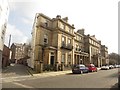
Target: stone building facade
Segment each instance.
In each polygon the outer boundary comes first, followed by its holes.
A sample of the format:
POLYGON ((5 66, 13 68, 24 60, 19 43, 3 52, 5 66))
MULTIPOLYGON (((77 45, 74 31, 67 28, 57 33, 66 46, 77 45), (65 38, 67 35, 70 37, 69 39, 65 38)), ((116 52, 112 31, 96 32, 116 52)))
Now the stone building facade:
POLYGON ((85 44, 85 51, 89 53, 89 63, 93 63, 94 64, 98 67, 102 66, 101 65, 101 51, 100 53, 101 47, 101 41, 97 40, 95 36, 96 35, 91 36, 88 34, 89 35, 85 35, 85 40, 84 38, 85 44))
POLYGON ((57 15, 56 18, 52 18, 52 19, 45 15, 41 13, 37 13, 34 21, 32 33, 32 38, 31 49, 32 47, 31 53, 31 57, 30 61, 31 61, 29 65, 33 68, 39 72, 41 72, 43 67, 46 65, 55 66, 56 70, 59 70, 59 66, 64 67, 71 66, 75 64, 86 64, 93 63, 97 66, 99 67, 101 64, 102 66, 100 57, 101 53, 100 51, 101 49, 101 42, 94 37, 96 36, 85 35, 84 33, 84 29, 79 30, 76 32, 73 30, 75 29, 74 25, 70 25, 68 22, 68 17, 63 18, 62 19, 60 15, 57 15))
POLYGON ((108 49, 105 45, 101 45, 101 51, 102 61, 102 65, 109 65, 109 60, 108 49))
POLYGON ((62 19, 59 15, 52 19, 42 14, 36 14, 35 21, 34 25, 33 26, 32 39, 32 47, 34 67, 35 68, 39 67, 36 65, 39 63, 44 63, 44 65, 52 65, 50 66, 58 65, 62 63, 67 66, 69 64, 74 64, 74 50, 73 52, 74 39, 75 35, 74 34, 74 26, 69 24, 68 25, 67 19, 68 19, 67 17, 62 19))
POLYGON ((74 59, 75 63, 73 64, 88 64, 89 62, 89 55, 86 51, 85 53, 85 48, 84 35, 85 37, 84 33, 84 29, 80 29, 82 30, 78 30, 77 32, 73 32, 75 33, 74 42, 74 48, 75 46, 74 51, 74 59))

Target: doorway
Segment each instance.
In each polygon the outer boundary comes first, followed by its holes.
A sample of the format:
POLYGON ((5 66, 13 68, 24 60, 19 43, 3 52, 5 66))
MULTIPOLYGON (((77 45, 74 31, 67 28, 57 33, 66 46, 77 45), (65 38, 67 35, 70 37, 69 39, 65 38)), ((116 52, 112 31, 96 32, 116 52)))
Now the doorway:
POLYGON ((54 56, 51 56, 50 63, 53 67, 54 64, 54 56))

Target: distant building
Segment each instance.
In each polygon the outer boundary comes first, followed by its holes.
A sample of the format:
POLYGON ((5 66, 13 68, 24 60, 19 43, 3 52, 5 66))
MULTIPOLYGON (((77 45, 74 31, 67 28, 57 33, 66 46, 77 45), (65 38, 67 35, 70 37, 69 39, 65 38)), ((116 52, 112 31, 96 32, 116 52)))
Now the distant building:
POLYGON ((24 42, 24 44, 14 43, 11 45, 12 56, 11 54, 11 61, 12 59, 14 63, 14 59, 16 63, 24 63, 24 61, 21 61, 27 58, 28 56, 28 44, 27 46, 24 42))
POLYGON ((95 35, 91 36, 88 34, 89 35, 85 35, 85 51, 89 53, 89 63, 93 63, 94 64, 98 67, 102 66, 101 61, 101 54, 100 49, 101 51, 100 47, 101 49, 101 41, 97 40, 95 37, 95 35))
POLYGON ((109 65, 109 60, 108 49, 105 45, 101 45, 101 50, 102 62, 103 65, 107 65, 105 64, 109 65))
POLYGON ((9 9, 7 0, 0 0, 0 61, 2 61, 2 55, 4 43, 5 37, 5 35, 7 24, 8 19, 9 9))

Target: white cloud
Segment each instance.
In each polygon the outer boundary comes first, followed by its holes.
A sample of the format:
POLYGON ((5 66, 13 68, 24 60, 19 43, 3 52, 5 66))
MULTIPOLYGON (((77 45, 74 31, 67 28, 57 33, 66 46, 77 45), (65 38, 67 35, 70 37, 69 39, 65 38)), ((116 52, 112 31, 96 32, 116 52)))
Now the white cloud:
POLYGON ((32 19, 23 17, 22 19, 23 23, 30 25, 34 24, 33 23, 33 20, 32 19))
POLYGON ((70 25, 71 24, 75 24, 75 26, 76 30, 80 28, 84 28, 85 29, 85 33, 90 34, 95 34, 97 38, 103 42, 101 43, 107 45, 110 52, 113 52, 111 51, 117 52, 118 50, 117 46, 118 44, 118 33, 117 35, 118 28, 117 23, 118 17, 117 19, 118 11, 118 1, 120 0, 75 0, 53 0, 12 0, 12 1, 10 0, 13 5, 14 9, 17 13, 21 14, 27 18, 23 18, 23 22, 27 24, 33 23, 34 17, 35 17, 35 13, 42 13, 52 18, 53 18, 58 14, 59 14, 63 17, 68 16, 70 25), (114 33, 114 37, 113 35, 114 33))
POLYGON ((8 24, 7 27, 6 34, 5 38, 6 36, 5 40, 5 44, 8 45, 10 33, 11 35, 11 43, 25 43, 27 41, 28 37, 27 37, 23 34, 24 33, 20 31, 22 30, 17 29, 14 25, 8 24))

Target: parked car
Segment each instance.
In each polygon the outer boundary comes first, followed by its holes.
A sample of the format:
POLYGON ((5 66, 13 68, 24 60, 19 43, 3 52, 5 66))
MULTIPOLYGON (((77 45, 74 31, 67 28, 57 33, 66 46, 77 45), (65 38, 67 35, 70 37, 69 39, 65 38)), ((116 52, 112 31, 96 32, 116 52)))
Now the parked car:
POLYGON ((114 65, 115 68, 120 68, 120 65, 114 65))
POLYGON ((80 74, 84 73, 88 73, 89 71, 88 67, 86 67, 86 66, 82 64, 77 64, 79 65, 74 65, 72 69, 72 73, 82 73, 80 74))
POLYGON ((109 69, 113 69, 115 67, 113 65, 109 65, 109 69))
POLYGON ((108 70, 109 68, 109 66, 107 64, 106 66, 102 66, 101 69, 102 70, 108 70))
POLYGON ((97 72, 97 66, 96 68, 94 64, 88 64, 87 66, 89 70, 89 72, 97 72))
POLYGON ((118 65, 118 68, 120 68, 120 65, 118 65))

